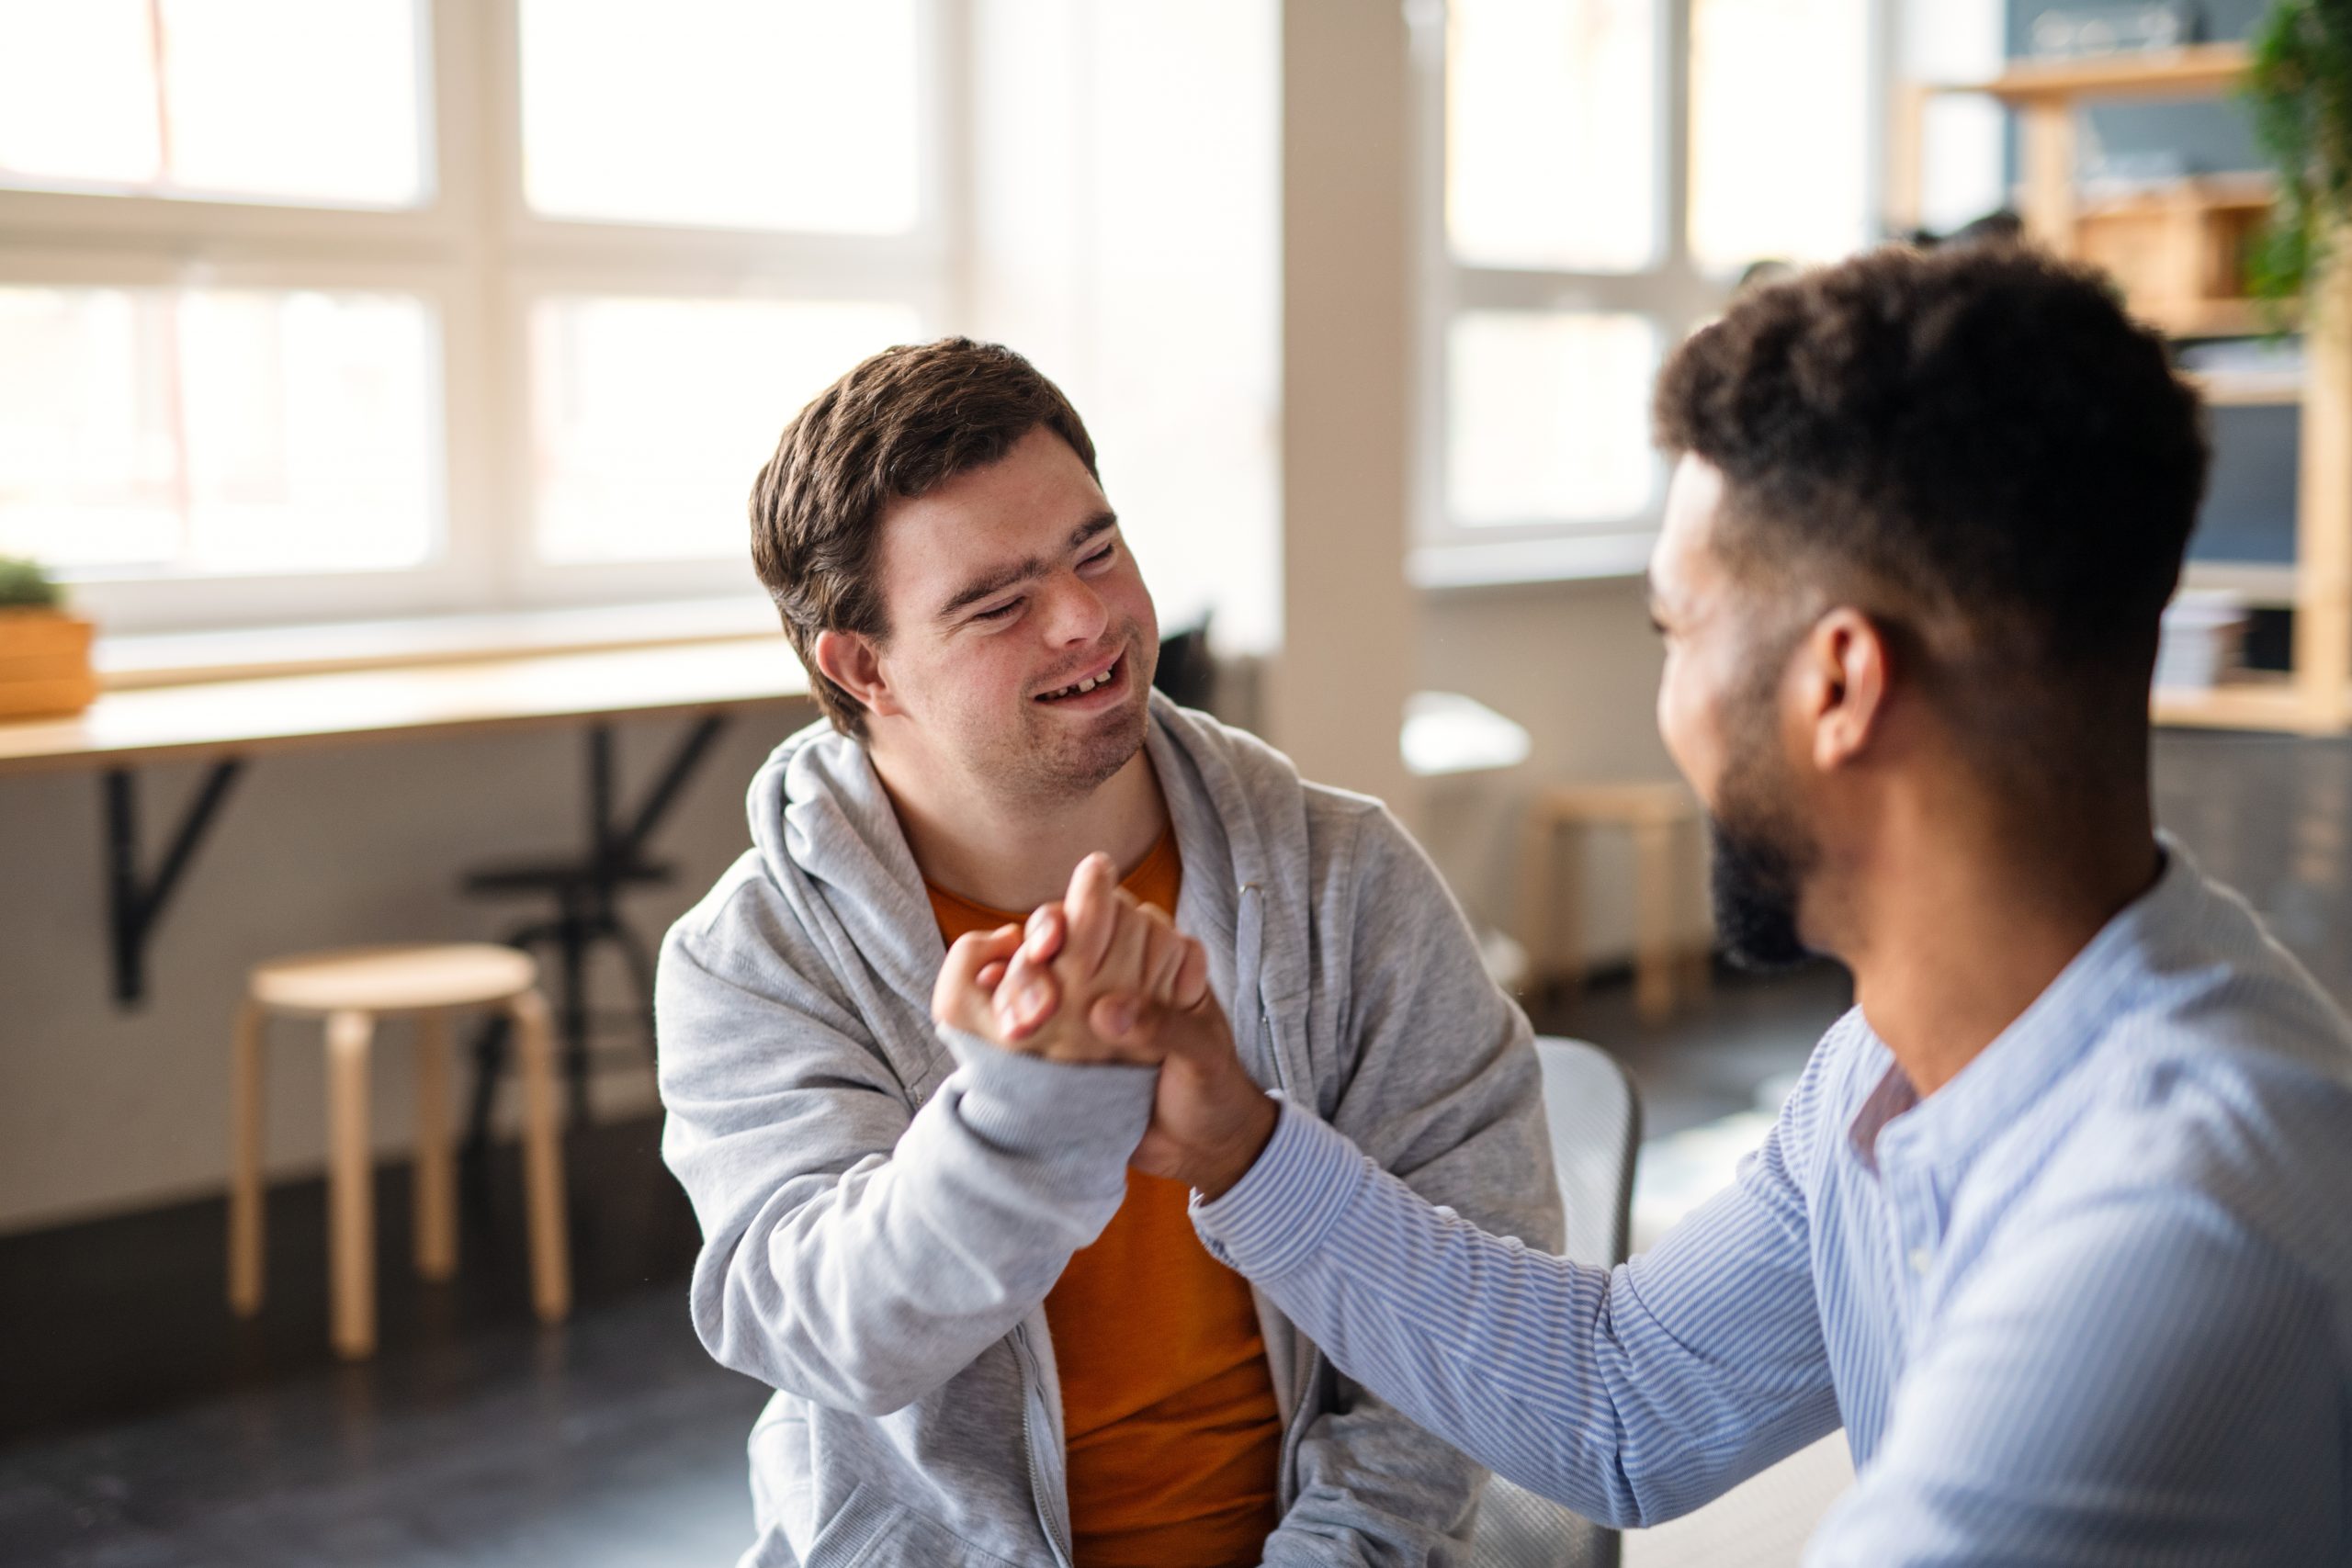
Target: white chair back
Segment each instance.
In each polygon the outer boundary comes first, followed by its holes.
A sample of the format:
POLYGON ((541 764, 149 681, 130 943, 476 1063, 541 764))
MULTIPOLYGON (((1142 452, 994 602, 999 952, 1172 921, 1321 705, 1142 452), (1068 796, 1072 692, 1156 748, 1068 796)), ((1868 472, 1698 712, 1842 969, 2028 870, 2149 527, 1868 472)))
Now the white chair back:
MULTIPOLYGON (((1586 1042, 1540 1037, 1536 1043, 1556 1177, 1566 1209, 1566 1256, 1579 1262, 1613 1265, 1627 1256, 1634 1166, 1641 1134, 1641 1105, 1631 1077, 1613 1057, 1586 1042)), ((1489 1482, 1481 1503, 1471 1568, 1618 1568, 1620 1534, 1498 1476, 1489 1482)))

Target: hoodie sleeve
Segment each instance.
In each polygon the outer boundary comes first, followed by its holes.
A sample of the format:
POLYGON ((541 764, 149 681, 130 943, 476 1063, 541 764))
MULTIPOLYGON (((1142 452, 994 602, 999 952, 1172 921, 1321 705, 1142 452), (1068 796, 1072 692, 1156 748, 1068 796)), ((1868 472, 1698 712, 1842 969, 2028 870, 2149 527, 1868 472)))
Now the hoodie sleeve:
POLYGON ((1148 1121, 1154 1070, 1070 1066, 1001 1051, 974 1037, 943 1030, 958 1066, 917 1109, 856 1017, 797 967, 788 914, 765 905, 753 876, 723 887, 669 932, 660 961, 656 997, 665 1161, 691 1198, 705 1238, 691 1280, 691 1312, 700 1338, 719 1363, 823 1406, 870 1416, 890 1413, 944 1382, 1035 1309, 1078 1248, 1092 1241, 1124 1201, 1127 1160, 1148 1121))
MULTIPOLYGON (((1486 973, 1468 924, 1428 857, 1385 808, 1369 804, 1357 818, 1351 851, 1322 917, 1345 921, 1347 988, 1340 1001, 1337 1095, 1320 1095, 1329 1122, 1431 1204, 1447 1207, 1483 1229, 1550 1252, 1562 1245, 1563 1224, 1530 1024, 1486 973)), ((1311 1426, 1298 1450, 1296 1501, 1264 1553, 1269 1568, 1459 1562, 1485 1471, 1353 1381, 1339 1375, 1333 1408, 1311 1426)))

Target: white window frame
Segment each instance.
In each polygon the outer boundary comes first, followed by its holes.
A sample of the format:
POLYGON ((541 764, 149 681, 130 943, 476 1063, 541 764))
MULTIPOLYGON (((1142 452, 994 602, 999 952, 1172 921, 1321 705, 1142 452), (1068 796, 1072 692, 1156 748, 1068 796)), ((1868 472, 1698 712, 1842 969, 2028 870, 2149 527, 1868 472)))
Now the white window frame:
MULTIPOLYGON (((1645 506, 1623 516, 1593 520, 1533 519, 1516 525, 1464 525, 1447 514, 1448 330, 1458 314, 1473 310, 1606 312, 1635 315, 1650 322, 1661 356, 1722 309, 1736 279, 1706 272, 1690 254, 1688 225, 1691 141, 1690 112, 1692 0, 1657 0, 1657 231, 1650 267, 1623 273, 1486 267, 1463 264, 1450 251, 1446 214, 1446 0, 1407 0, 1412 30, 1417 293, 1413 490, 1416 542, 1407 563, 1411 581, 1422 588, 1636 576, 1645 571, 1661 518, 1665 489, 1662 465, 1645 506)), ((1883 127, 1892 62, 1886 0, 1869 0, 1865 124, 1883 127)), ((1877 139, 1865 168, 1863 198, 1875 209, 1882 180, 1877 139)))
POLYGON ((918 0, 919 197, 917 228, 908 235, 875 238, 567 220, 533 213, 522 190, 519 0, 416 0, 429 72, 422 73, 427 191, 420 207, 395 210, 0 188, 0 282, 32 285, 377 289, 421 297, 436 315, 441 551, 413 570, 71 579, 74 599, 114 632, 140 632, 755 592, 747 558, 562 565, 539 559, 534 543, 527 326, 534 303, 549 295, 582 293, 684 298, 888 302, 911 306, 925 333, 957 317, 969 180, 963 152, 967 0, 918 0))

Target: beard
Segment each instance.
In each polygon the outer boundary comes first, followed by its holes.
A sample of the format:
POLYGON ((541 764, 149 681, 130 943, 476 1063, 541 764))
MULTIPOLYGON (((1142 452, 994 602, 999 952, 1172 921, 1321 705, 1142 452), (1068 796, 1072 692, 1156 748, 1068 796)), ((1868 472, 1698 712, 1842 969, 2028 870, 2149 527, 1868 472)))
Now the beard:
POLYGON ((1711 895, 1717 936, 1726 959, 1741 968, 1762 974, 1790 969, 1816 955, 1803 941, 1799 925, 1803 886, 1817 862, 1817 848, 1786 800, 1786 794, 1763 761, 1768 754, 1761 746, 1750 748, 1725 771, 1717 807, 1709 814, 1711 895))

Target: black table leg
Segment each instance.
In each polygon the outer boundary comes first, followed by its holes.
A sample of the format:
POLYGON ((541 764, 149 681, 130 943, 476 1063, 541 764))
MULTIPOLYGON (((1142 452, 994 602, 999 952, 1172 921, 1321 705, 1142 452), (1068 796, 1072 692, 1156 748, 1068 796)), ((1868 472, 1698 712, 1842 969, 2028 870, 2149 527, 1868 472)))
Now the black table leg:
POLYGON ((108 769, 103 776, 107 840, 109 928, 115 996, 119 1006, 131 1007, 144 999, 146 951, 157 924, 243 764, 232 758, 213 763, 179 824, 152 880, 141 881, 140 860, 136 774, 125 768, 108 769))
MULTIPOLYGON (((598 844, 626 860, 636 855, 658 828, 729 723, 728 715, 714 713, 699 718, 679 744, 650 787, 625 831, 616 839, 600 839, 598 844)), ((609 803, 609 773, 605 800, 609 803)))

